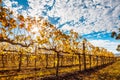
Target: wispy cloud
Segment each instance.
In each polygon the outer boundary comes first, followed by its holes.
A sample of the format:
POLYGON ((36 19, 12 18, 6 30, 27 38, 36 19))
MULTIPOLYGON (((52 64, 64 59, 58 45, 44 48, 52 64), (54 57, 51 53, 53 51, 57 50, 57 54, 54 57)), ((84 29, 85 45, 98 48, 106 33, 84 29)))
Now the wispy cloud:
POLYGON ((108 40, 91 40, 90 42, 94 45, 96 46, 103 47, 107 49, 109 50, 107 51, 110 51, 114 53, 118 53, 118 51, 116 51, 117 45, 120 43, 118 42, 112 42, 108 40))
MULTIPOLYGON (((75 26, 73 27, 75 28, 70 28, 73 29, 77 32, 83 34, 88 34, 94 31, 96 32, 101 31, 105 31, 109 32, 117 29, 114 26, 120 27, 120 22, 119 18, 120 14, 120 4, 119 0, 83 0, 85 1, 81 0, 27 0, 28 4, 28 8, 27 10, 20 10, 23 6, 12 7, 12 4, 18 4, 17 1, 4 0, 4 4, 5 3, 7 7, 9 7, 17 13, 15 14, 17 14, 19 10, 21 11, 22 14, 28 16, 26 15, 34 16, 38 16, 51 17, 53 19, 57 17, 59 17, 60 18, 58 22, 54 24, 58 27, 63 27, 62 29, 66 30, 66 25, 62 25, 62 24, 66 24, 71 27, 75 26), (70 22, 69 24, 66 22, 70 22), (73 24, 75 25, 70 25, 73 24), (85 28, 82 28, 83 27, 85 28)), ((26 6, 25 4, 24 6, 26 6)), ((51 19, 50 20, 51 22, 51 19)))

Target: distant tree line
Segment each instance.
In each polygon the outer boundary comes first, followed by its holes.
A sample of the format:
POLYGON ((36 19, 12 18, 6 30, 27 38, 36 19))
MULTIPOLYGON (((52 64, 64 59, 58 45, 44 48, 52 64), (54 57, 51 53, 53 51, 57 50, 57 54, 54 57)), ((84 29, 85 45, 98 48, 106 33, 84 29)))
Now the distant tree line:
MULTIPOLYGON (((120 40, 120 29, 119 27, 118 31, 119 30, 118 32, 113 31, 111 34, 111 37, 117 39, 115 40, 120 40)), ((119 51, 120 51, 120 44, 118 45, 116 50, 119 51)))

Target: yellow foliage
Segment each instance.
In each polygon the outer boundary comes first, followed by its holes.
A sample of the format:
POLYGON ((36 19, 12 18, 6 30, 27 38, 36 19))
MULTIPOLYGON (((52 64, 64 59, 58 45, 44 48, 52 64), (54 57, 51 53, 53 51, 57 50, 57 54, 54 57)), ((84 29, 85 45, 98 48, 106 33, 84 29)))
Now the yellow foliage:
POLYGON ((18 15, 18 17, 17 17, 20 21, 24 21, 24 19, 23 15, 18 15))
POLYGON ((24 28, 25 26, 24 22, 23 24, 22 22, 19 26, 20 28, 24 28))
POLYGON ((2 0, 0 0, 0 5, 2 2, 2 0))

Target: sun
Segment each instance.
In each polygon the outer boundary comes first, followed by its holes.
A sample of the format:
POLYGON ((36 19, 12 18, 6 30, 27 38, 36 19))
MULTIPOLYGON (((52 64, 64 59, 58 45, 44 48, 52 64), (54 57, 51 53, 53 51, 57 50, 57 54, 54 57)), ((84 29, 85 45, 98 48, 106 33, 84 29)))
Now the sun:
POLYGON ((40 32, 39 31, 38 27, 35 26, 34 25, 31 31, 31 32, 36 33, 40 32))

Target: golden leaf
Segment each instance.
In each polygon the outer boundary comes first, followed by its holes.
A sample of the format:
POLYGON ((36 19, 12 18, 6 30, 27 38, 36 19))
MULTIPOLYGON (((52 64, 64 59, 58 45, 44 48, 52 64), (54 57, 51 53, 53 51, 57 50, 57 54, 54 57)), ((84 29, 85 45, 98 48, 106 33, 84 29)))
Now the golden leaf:
POLYGON ((27 31, 30 31, 31 30, 31 26, 28 26, 27 29, 27 31))
POLYGON ((24 17, 21 15, 19 15, 18 18, 20 21, 24 21, 24 17))
POLYGON ((0 0, 0 5, 2 2, 2 0, 0 0))
POLYGON ((0 32, 0 38, 3 38, 2 34, 0 32))
POLYGON ((6 34, 2 34, 3 38, 7 38, 7 35, 6 34))
POLYGON ((22 23, 18 26, 21 28, 22 28, 26 25, 23 23, 22 23))
POLYGON ((2 26, 6 27, 6 21, 3 21, 2 24, 2 26))
POLYGON ((16 23, 12 24, 12 28, 16 28, 16 24, 14 24, 16 23))
POLYGON ((12 25, 15 21, 12 17, 9 22, 10 22, 12 25))
POLYGON ((2 32, 5 33, 7 31, 3 28, 2 27, 2 32))

